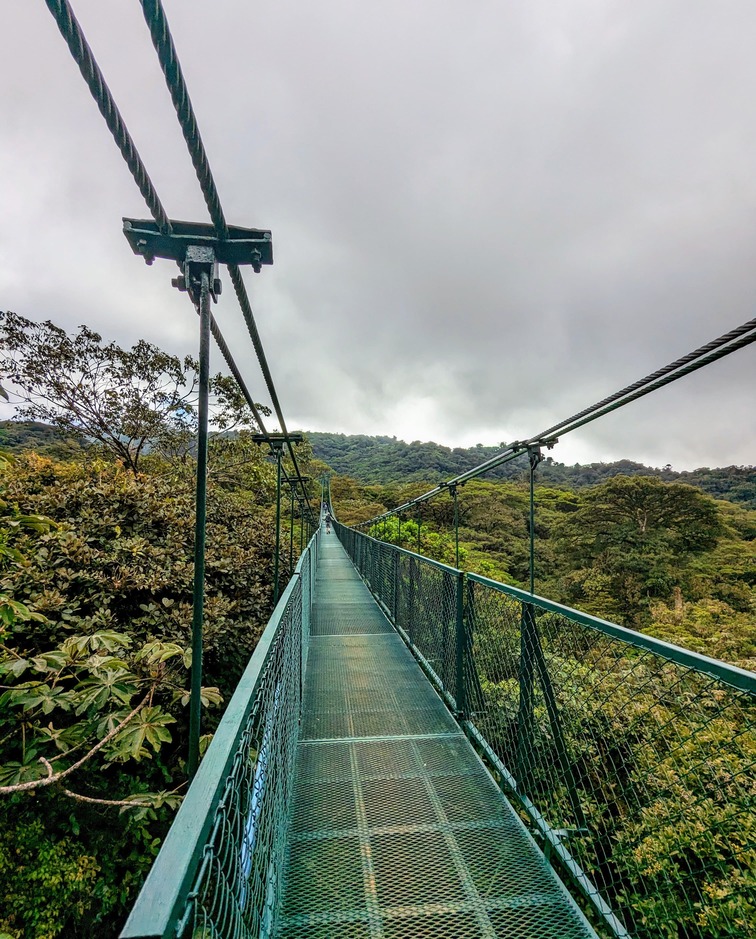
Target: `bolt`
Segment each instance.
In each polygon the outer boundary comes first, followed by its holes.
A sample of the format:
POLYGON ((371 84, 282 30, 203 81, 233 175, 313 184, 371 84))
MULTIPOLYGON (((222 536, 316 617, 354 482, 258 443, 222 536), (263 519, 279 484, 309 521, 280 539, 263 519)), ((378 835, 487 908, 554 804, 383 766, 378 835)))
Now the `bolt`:
POLYGON ((222 292, 222 284, 220 278, 215 278, 213 282, 213 289, 212 291, 216 297, 220 296, 222 292))
POLYGON ((184 292, 187 290, 186 280, 185 276, 181 275, 175 278, 172 278, 171 282, 172 286, 178 289, 179 291, 184 292))

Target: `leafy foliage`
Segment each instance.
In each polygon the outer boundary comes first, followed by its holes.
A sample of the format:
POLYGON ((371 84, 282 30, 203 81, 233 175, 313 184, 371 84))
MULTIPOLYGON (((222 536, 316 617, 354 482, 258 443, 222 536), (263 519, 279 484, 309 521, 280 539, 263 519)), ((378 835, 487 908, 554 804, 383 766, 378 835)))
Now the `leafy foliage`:
MULTIPOLYGON (((497 453, 502 448, 479 445, 468 448, 449 448, 436 443, 415 441, 409 444, 396 438, 310 432, 308 436, 315 456, 328 464, 339 474, 347 474, 360 483, 386 485, 409 481, 425 483, 424 489, 471 469, 497 453)), ((752 466, 731 466, 717 469, 703 468, 692 471, 676 472, 668 465, 661 468, 651 468, 630 460, 569 466, 558 462, 548 455, 539 468, 539 479, 545 484, 578 488, 596 485, 616 476, 654 476, 666 482, 680 482, 696 486, 716 498, 729 500, 756 509, 756 469, 752 466)), ((493 469, 486 475, 488 480, 513 481, 522 478, 523 466, 522 460, 514 460, 493 469)))
MULTIPOLYGON (((183 783, 187 715, 193 536, 193 465, 183 460, 168 464, 152 454, 144 463, 152 472, 139 475, 100 458, 65 464, 29 452, 4 466, 0 537, 0 588, 7 598, 0 674, 0 786, 30 783, 37 788, 0 797, 4 838, 0 839, 0 864, 9 869, 7 895, 23 896, 0 924, 11 936, 113 935, 158 846, 183 783), (142 703, 142 707, 100 750, 68 776, 63 775, 142 703), (60 869, 71 882, 64 888, 50 862, 55 845, 60 848, 60 869), (13 868, 22 843, 23 866, 13 868), (51 771, 56 784, 44 785, 51 771)), ((203 704, 209 709, 229 697, 271 611, 270 574, 272 567, 272 467, 244 439, 213 444, 208 506, 207 590, 203 704)), ((207 730, 214 729, 212 712, 204 718, 207 730)))
MULTIPOLYGON (((136 474, 142 455, 151 450, 174 454, 188 450, 197 423, 196 392, 199 366, 190 356, 182 360, 141 339, 129 351, 112 342, 104 343, 100 334, 83 325, 73 337, 50 321, 37 323, 12 312, 0 312, 0 375, 14 391, 18 417, 50 423, 70 434, 97 442, 136 474)), ((214 422, 221 430, 241 424, 254 427, 252 415, 233 379, 218 374, 210 379, 215 402, 214 422)))

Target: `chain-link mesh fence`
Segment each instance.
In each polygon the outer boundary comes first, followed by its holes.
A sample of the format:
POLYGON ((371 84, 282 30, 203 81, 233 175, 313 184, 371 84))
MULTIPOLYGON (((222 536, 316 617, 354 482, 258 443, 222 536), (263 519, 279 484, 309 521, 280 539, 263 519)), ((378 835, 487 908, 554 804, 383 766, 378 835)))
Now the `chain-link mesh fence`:
POLYGON ((317 535, 307 548, 264 633, 218 729, 121 937, 173 937, 248 939, 272 935, 279 906, 301 712, 303 668, 306 661, 318 539, 317 535))
POLYGON ((338 525, 338 535, 372 589, 430 673, 545 849, 570 877, 576 892, 593 912, 600 932, 639 939, 719 939, 750 936, 756 921, 756 676, 478 576, 466 575, 338 525))
POLYGON ((458 628, 458 592, 463 588, 459 572, 445 565, 373 539, 337 523, 338 535, 370 589, 392 620, 404 633, 413 650, 417 654, 453 709, 457 709, 457 697, 463 690, 458 674, 456 633, 458 628))

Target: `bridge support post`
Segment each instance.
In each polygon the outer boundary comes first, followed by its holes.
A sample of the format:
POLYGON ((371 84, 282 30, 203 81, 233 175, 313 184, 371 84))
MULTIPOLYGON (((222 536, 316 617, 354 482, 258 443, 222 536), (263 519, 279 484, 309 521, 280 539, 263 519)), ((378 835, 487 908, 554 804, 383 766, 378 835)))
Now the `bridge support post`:
POLYGON ((467 708, 464 669, 464 661, 467 642, 466 637, 464 609, 464 596, 465 576, 463 572, 458 571, 456 577, 456 618, 455 641, 455 697, 457 708, 457 717, 461 719, 466 718, 467 708))
POLYGON ((280 544, 281 516, 281 483, 282 463, 283 447, 277 445, 276 450, 277 482, 276 489, 276 513, 275 536, 274 573, 273 606, 275 607, 279 597, 279 578, 280 544))
POLYGON ((289 568, 290 576, 294 569, 293 559, 294 551, 294 504, 296 483, 292 481, 290 488, 290 506, 289 529, 290 550, 289 553, 289 568))
POLYGON ((204 610, 205 553, 209 393, 209 375, 211 312, 210 278, 216 271, 215 256, 212 248, 187 248, 185 264, 185 283, 193 298, 198 300, 200 319, 197 470, 195 501, 195 531, 193 597, 189 748, 187 767, 188 777, 192 779, 198 767, 201 726, 202 644, 204 610))
POLYGON ((398 623, 399 601, 399 563, 400 557, 398 551, 392 551, 393 557, 392 571, 393 575, 392 604, 392 611, 394 623, 398 623))
POLYGON ((528 768, 530 762, 529 751, 533 744, 533 690, 534 676, 535 614, 532 604, 523 603, 521 614, 519 675, 519 700, 517 718, 517 785, 519 794, 524 795, 527 791, 528 768))

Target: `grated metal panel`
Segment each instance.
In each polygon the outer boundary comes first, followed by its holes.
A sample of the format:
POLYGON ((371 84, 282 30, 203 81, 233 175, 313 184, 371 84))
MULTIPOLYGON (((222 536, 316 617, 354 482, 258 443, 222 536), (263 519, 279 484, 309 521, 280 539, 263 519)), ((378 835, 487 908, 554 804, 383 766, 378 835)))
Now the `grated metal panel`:
POLYGON ((394 628, 377 606, 373 604, 363 608, 362 606, 355 612, 351 604, 344 606, 338 603, 327 603, 319 602, 314 605, 311 629, 311 637, 334 635, 363 634, 394 634, 394 628))
POLYGON ((367 592, 337 541, 322 540, 303 704, 302 729, 297 757, 283 907, 276 934, 279 939, 314 937, 389 939, 449 939, 471 937, 518 939, 588 939, 596 937, 402 641, 374 603, 354 599, 367 592))

